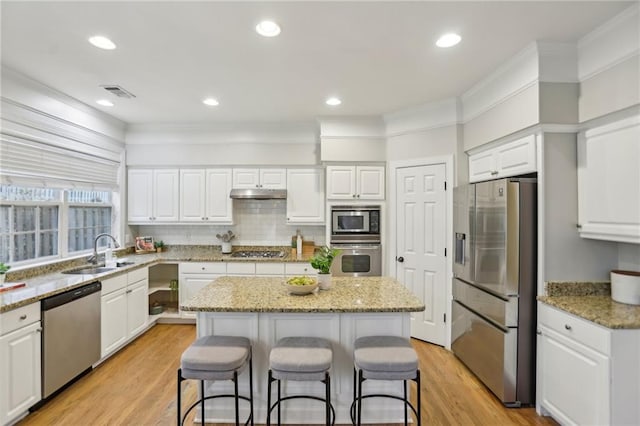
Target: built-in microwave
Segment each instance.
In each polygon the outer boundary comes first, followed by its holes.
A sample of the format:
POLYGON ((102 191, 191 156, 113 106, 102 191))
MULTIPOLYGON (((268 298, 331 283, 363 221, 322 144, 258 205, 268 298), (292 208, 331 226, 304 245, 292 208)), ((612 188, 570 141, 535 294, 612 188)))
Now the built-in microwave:
POLYGON ((380 206, 342 206, 336 205, 331 207, 331 243, 358 242, 367 242, 380 243, 380 206))

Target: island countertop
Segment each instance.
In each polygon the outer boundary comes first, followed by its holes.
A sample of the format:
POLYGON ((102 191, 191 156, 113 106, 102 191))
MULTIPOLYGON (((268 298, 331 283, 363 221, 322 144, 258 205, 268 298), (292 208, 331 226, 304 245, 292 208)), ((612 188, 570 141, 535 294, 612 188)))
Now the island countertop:
POLYGON ((226 276, 217 279, 198 292, 194 297, 181 305, 181 310, 201 312, 264 312, 321 313, 409 312, 419 312, 425 310, 425 305, 403 285, 391 277, 332 277, 332 287, 328 290, 319 290, 307 295, 292 295, 288 293, 285 279, 281 277, 238 277, 226 276))

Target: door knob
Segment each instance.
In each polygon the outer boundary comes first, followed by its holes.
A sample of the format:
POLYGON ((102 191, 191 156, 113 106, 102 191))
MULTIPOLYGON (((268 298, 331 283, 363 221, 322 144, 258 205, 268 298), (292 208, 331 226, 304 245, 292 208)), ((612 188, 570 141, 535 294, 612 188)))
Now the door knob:
POLYGON ((404 259, 401 255, 400 257, 397 257, 396 260, 401 263, 405 262, 404 261, 404 259))

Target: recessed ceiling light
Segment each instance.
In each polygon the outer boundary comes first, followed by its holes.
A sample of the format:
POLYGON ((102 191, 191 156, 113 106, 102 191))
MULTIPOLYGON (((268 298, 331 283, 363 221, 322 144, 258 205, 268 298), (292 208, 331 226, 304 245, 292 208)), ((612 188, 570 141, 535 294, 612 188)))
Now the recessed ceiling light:
POLYGON ((204 104, 208 106, 218 106, 219 104, 219 103, 216 99, 212 98, 207 98, 202 101, 203 103, 204 104))
POLYGON ((93 45, 99 48, 107 50, 112 50, 116 48, 116 45, 111 40, 106 37, 102 36, 93 36, 89 38, 89 42, 93 45))
POLYGON ((331 97, 326 100, 326 104, 332 106, 336 106, 341 104, 341 100, 340 99, 335 97, 331 97))
POLYGON ((453 33, 449 33, 442 36, 437 40, 436 44, 438 47, 445 48, 451 47, 456 45, 461 41, 461 37, 457 34, 453 33))
POLYGON ((276 36, 280 34, 281 30, 277 23, 270 21, 266 20, 259 23, 256 27, 256 31, 261 35, 265 37, 272 37, 276 36))
POLYGON ((102 106, 111 107, 115 105, 110 101, 105 99, 100 99, 102 100, 97 100, 96 103, 102 106))

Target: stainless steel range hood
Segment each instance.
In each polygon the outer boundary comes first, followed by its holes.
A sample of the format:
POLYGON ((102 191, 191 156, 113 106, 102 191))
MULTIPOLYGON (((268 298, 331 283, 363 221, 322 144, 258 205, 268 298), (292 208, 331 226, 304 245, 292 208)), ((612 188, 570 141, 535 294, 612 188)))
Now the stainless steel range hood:
POLYGON ((280 199, 286 199, 287 193, 286 189, 271 189, 254 188, 250 189, 232 189, 230 193, 230 199, 253 199, 257 200, 280 199))

